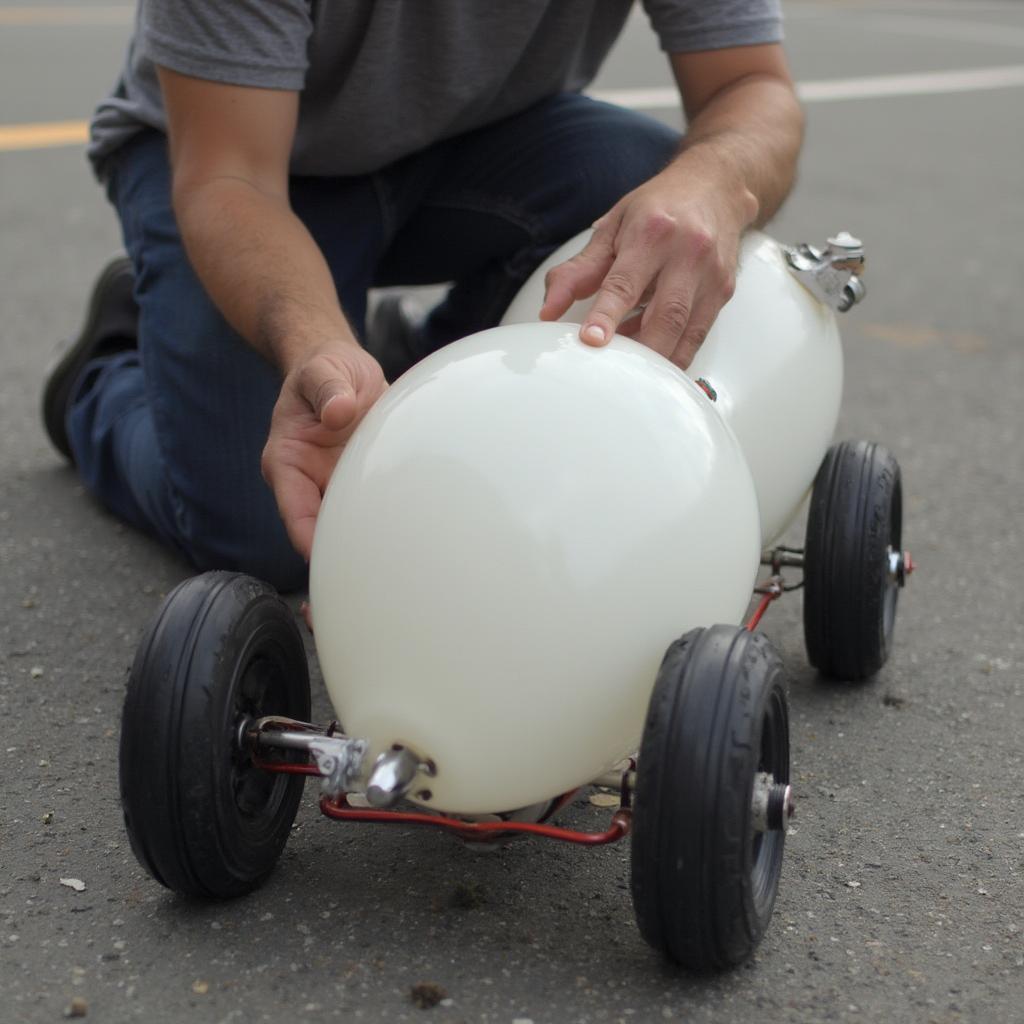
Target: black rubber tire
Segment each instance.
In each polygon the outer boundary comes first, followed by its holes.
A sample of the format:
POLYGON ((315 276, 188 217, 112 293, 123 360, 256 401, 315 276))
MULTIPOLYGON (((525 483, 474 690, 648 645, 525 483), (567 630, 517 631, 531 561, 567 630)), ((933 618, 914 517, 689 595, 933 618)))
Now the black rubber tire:
POLYGON ((840 680, 859 681, 876 674, 890 655, 899 586, 889 575, 888 552, 901 552, 902 498, 900 467, 890 452, 878 444, 861 441, 839 443, 830 448, 814 482, 806 532, 803 599, 805 641, 809 662, 823 675, 840 680))
POLYGON ((668 648, 653 690, 638 759, 632 830, 632 894, 638 926, 646 941, 679 965, 694 971, 721 970, 743 962, 752 954, 770 922, 778 887, 784 851, 785 830, 755 833, 751 809, 755 773, 767 770, 781 785, 789 782, 789 733, 785 678, 782 663, 765 637, 736 626, 717 626, 688 633, 668 648))
POLYGON ((180 894, 210 898, 235 898, 259 886, 273 869, 285 845, 302 795, 303 776, 267 773, 255 767, 238 742, 238 727, 243 718, 277 714, 308 721, 310 712, 308 667, 300 634, 290 610, 270 586, 240 573, 210 572, 185 581, 168 595, 138 648, 129 679, 120 739, 120 788, 126 826, 133 851, 144 868, 160 883, 180 894))

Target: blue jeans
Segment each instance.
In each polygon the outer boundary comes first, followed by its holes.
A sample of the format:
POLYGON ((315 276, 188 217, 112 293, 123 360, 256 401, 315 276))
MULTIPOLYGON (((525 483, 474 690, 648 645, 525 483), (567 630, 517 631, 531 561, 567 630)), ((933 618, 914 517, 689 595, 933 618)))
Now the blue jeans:
MULTIPOLYGON (((88 489, 119 517, 159 538, 198 568, 229 568, 251 573, 287 591, 304 587, 307 567, 290 546, 271 493, 260 474, 260 460, 281 375, 234 332, 211 303, 187 261, 172 210, 166 138, 148 130, 127 143, 115 158, 109 187, 134 269, 139 310, 138 350, 91 362, 78 380, 66 423, 77 468, 88 489)), ((444 300, 431 314, 422 333, 420 357, 459 337, 494 325, 531 271, 558 245, 593 222, 626 193, 666 165, 679 145, 679 134, 650 118, 573 94, 554 97, 504 121, 435 145, 368 176, 341 178, 292 177, 290 202, 326 256, 344 310, 358 337, 363 337, 367 290, 372 286, 455 282, 444 300)))

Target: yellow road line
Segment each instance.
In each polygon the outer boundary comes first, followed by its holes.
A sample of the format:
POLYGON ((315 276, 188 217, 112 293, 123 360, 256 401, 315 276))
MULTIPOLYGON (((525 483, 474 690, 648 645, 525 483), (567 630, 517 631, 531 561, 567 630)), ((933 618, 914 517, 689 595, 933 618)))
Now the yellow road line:
POLYGON ((116 4, 87 7, 41 4, 42 5, 0 7, 0 26, 76 25, 123 25, 132 23, 134 15, 134 6, 129 4, 116 4))
POLYGON ((88 122, 84 120, 26 124, 0 125, 0 151, 14 151, 83 144, 88 141, 88 122))

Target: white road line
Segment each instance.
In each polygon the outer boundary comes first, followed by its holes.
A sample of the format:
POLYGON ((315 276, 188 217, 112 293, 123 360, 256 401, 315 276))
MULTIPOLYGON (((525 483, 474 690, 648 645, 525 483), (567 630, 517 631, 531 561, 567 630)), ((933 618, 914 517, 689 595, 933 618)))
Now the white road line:
POLYGON ((962 43, 975 43, 992 46, 1009 46, 1017 49, 1024 47, 1024 29, 1014 26, 954 19, 892 14, 887 13, 844 19, 851 28, 866 29, 884 34, 895 33, 940 39, 950 39, 962 43))
MULTIPOLYGON (((996 67, 926 73, 917 73, 799 82, 797 88, 802 102, 809 103, 920 95, 935 95, 1024 86, 1024 64, 996 67)), ((673 86, 660 88, 592 90, 589 94, 598 99, 630 108, 648 110, 675 109, 679 107, 679 94, 673 86)))
POLYGON ((804 102, 826 102, 840 100, 955 93, 1024 86, 1024 65, 1005 66, 955 71, 877 76, 798 83, 798 93, 804 102))
MULTIPOLYGON (((964 0, 878 0, 857 0, 856 4, 839 4, 812 0, 787 0, 784 11, 786 20, 832 16, 844 14, 857 17, 866 12, 883 12, 904 15, 931 15, 935 13, 964 14, 967 7, 964 0)), ((968 8, 972 15, 983 14, 1020 14, 1020 0, 972 0, 968 8)))

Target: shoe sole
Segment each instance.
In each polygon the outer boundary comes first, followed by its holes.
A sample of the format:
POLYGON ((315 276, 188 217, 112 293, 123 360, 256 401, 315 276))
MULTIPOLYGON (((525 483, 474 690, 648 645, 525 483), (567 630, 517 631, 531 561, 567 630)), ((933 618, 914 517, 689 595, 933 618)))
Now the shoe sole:
POLYGON ((116 277, 123 272, 129 261, 125 258, 112 261, 104 270, 94 286, 84 322, 75 343, 64 343, 66 349, 58 351, 47 370, 47 377, 42 397, 42 416, 45 429, 52 445, 73 464, 74 460, 70 447, 65 421, 71 390, 79 374, 95 353, 95 342, 93 338, 98 326, 101 297, 116 277))

